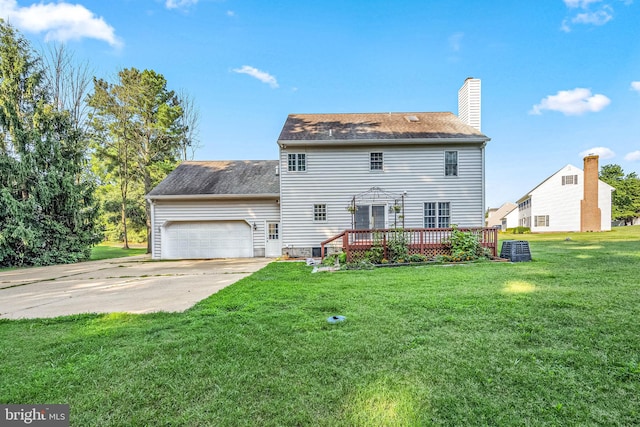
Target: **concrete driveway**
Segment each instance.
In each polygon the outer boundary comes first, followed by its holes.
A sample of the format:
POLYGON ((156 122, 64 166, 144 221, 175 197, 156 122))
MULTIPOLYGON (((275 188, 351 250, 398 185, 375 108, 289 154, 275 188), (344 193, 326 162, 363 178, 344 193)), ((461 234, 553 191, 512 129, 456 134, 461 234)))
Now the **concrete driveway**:
POLYGON ((0 272, 0 317, 9 319, 54 317, 71 314, 120 312, 143 313, 162 311, 176 312, 185 310, 201 300, 266 266, 272 260, 260 258, 172 261, 152 262, 147 255, 56 266, 31 268, 0 272))

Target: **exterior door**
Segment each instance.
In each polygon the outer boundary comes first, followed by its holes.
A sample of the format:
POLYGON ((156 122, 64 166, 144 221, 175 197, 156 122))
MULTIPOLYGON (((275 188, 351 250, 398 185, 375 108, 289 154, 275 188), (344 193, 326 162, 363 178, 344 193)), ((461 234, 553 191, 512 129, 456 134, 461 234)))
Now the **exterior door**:
POLYGON ((277 222, 267 222, 266 236, 267 240, 266 239, 265 257, 278 257, 282 255, 281 239, 280 234, 280 224, 277 222))
POLYGON ((372 205, 371 208, 371 222, 370 224, 372 229, 385 229, 385 205, 372 205))
POLYGON ((378 229, 385 229, 385 205, 356 205, 355 220, 355 229, 359 230, 378 229))

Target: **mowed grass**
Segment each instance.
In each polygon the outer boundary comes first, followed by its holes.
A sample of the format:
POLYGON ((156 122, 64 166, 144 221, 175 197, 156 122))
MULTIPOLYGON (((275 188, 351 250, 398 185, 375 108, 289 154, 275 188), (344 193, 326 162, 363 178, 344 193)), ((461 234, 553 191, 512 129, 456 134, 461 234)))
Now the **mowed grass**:
POLYGON ((123 248, 121 243, 102 243, 92 248, 90 259, 92 261, 115 258, 125 257, 129 256, 142 255, 146 253, 146 246, 142 247, 139 245, 130 247, 130 249, 123 248))
POLYGON ((640 423, 640 227, 625 227, 609 233, 500 236, 529 240, 534 261, 525 263, 480 263, 446 266, 428 266, 313 274, 304 263, 276 263, 206 299, 185 313, 87 315, 45 320, 0 321, 0 403, 69 403, 72 426, 370 426, 461 425, 540 426, 590 425, 627 426, 640 423), (336 314, 347 316, 345 323, 329 324, 325 319, 336 314))

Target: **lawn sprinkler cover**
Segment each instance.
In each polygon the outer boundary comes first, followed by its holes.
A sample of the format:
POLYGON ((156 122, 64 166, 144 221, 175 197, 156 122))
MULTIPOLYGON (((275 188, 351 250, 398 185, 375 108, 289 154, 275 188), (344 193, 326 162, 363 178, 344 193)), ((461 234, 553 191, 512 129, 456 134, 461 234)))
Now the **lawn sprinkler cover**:
POLYGON ((344 316, 339 315, 335 315, 328 318, 327 317, 327 322, 330 323, 338 323, 346 320, 346 317, 344 316))

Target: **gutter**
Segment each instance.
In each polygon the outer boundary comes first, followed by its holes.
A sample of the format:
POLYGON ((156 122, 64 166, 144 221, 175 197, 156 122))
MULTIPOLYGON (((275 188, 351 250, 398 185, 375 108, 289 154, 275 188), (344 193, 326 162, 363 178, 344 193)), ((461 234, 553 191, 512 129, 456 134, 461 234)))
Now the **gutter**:
POLYGON ((281 148, 307 146, 370 146, 374 145, 381 146, 423 145, 461 144, 477 144, 486 143, 492 139, 485 136, 471 139, 469 138, 440 138, 418 139, 405 140, 387 139, 361 139, 355 140, 351 139, 347 140, 340 139, 322 140, 278 140, 277 143, 281 148))
POLYGON ((263 193, 261 194, 204 194, 186 195, 182 194, 176 195, 146 195, 145 199, 152 201, 170 201, 175 200, 179 201, 190 200, 254 200, 258 199, 263 200, 280 199, 280 193, 263 193))

